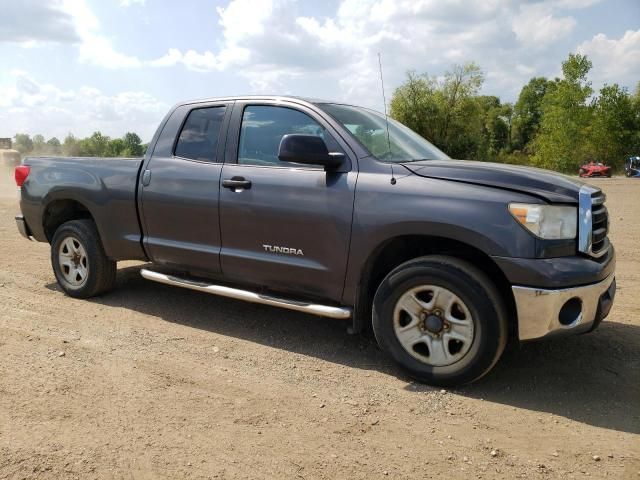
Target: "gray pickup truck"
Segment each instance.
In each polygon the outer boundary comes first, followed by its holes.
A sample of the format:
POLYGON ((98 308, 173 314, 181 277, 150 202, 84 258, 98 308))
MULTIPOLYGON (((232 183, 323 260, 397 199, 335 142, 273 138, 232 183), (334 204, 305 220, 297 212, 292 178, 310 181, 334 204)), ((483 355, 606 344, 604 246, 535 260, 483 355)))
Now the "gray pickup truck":
POLYGON ((413 377, 430 384, 453 385, 474 381, 489 371, 498 360, 509 338, 523 340, 593 331, 609 312, 615 295, 615 253, 607 237, 609 221, 601 190, 548 171, 504 165, 453 160, 406 127, 376 112, 351 105, 290 97, 235 97, 181 103, 172 108, 158 128, 143 159, 107 158, 27 158, 16 170, 16 182, 21 189, 21 214, 15 219, 23 236, 51 244, 51 263, 60 287, 71 297, 86 298, 104 293, 116 285, 116 261, 139 260, 151 262, 140 274, 150 280, 213 294, 350 321, 350 331, 359 332, 371 325, 380 347, 413 377))

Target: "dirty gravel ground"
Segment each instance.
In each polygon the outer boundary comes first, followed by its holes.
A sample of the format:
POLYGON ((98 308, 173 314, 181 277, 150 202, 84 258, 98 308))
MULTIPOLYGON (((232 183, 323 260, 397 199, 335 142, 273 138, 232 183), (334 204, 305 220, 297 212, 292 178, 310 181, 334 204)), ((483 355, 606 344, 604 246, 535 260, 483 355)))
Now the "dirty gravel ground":
POLYGON ((56 285, 49 264, 48 245, 27 242, 18 236, 13 220, 16 209, 15 188, 3 184, 0 219, 0 478, 368 478, 584 478, 640 478, 640 181, 616 178, 592 182, 605 188, 612 217, 612 238, 618 250, 618 297, 609 319, 593 334, 511 347, 491 374, 477 384, 447 391, 414 383, 389 363, 369 337, 347 335, 345 323, 220 298, 152 283, 139 278, 137 264, 120 264, 117 291, 86 302, 65 297, 56 285))

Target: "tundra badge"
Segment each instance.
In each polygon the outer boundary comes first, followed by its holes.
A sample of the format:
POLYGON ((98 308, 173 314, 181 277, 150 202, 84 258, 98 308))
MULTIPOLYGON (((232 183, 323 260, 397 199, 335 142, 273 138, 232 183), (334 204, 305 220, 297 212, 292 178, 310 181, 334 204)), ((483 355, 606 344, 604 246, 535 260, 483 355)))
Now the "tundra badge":
POLYGON ((275 253, 280 253, 294 255, 304 256, 303 250, 294 248, 268 245, 263 245, 264 250, 268 252, 275 253))

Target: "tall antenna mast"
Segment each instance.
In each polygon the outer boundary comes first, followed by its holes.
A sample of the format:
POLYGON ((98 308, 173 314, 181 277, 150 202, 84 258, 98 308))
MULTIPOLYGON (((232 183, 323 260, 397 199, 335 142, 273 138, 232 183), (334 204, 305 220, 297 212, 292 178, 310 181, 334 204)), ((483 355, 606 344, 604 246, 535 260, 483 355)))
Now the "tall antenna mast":
POLYGON ((386 128, 388 147, 389 153, 391 150, 389 128, 386 100, 384 85, 382 65, 381 58, 381 53, 378 51, 379 67, 381 84, 384 107, 385 120, 386 124, 386 128))

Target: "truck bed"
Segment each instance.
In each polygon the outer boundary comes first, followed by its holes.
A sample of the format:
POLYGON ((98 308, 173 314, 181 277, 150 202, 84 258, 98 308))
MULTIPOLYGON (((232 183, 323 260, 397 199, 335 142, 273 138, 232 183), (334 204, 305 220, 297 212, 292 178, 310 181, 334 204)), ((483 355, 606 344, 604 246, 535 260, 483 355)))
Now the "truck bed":
POLYGON ((95 222, 100 233, 107 255, 114 259, 146 259, 141 244, 141 231, 136 200, 139 171, 142 165, 143 158, 26 157, 23 164, 31 167, 30 175, 22 188, 21 209, 31 233, 36 240, 47 241, 49 236, 47 224, 53 221, 67 209, 73 208, 73 202, 77 201, 84 205, 95 222))

